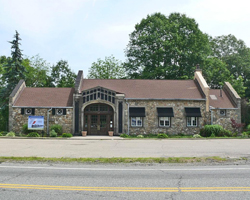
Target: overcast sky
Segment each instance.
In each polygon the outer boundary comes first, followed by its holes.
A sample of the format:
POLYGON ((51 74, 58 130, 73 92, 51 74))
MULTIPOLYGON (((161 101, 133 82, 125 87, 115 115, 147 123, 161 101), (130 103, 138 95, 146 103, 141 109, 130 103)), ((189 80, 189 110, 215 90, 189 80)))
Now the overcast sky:
POLYGON ((61 59, 67 60, 72 70, 77 73, 79 69, 84 71, 84 76, 86 76, 91 65, 94 62, 99 58, 103 59, 107 56, 113 55, 121 61, 125 61, 124 51, 129 40, 129 34, 134 30, 134 26, 149 14, 160 12, 167 16, 173 12, 177 12, 185 14, 189 17, 194 18, 203 32, 213 36, 233 34, 236 38, 241 39, 250 47, 250 0, 142 0, 0 0, 0 55, 10 56, 10 44, 7 42, 12 40, 16 29, 20 34, 21 40, 21 47, 23 54, 30 57, 39 54, 41 58, 52 64, 54 64, 61 59))

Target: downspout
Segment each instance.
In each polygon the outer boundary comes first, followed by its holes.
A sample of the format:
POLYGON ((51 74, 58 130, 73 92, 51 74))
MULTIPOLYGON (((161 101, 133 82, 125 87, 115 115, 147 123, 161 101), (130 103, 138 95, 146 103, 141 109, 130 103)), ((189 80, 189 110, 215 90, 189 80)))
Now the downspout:
POLYGON ((211 125, 213 125, 213 110, 211 109, 210 108, 211 112, 211 125))
POLYGON ((126 103, 128 106, 128 123, 127 121, 128 126, 128 130, 127 135, 129 135, 129 129, 130 125, 129 120, 130 122, 129 117, 129 104, 126 99, 126 103))
POLYGON ((47 136, 49 136, 49 113, 52 109, 51 107, 47 112, 47 136))

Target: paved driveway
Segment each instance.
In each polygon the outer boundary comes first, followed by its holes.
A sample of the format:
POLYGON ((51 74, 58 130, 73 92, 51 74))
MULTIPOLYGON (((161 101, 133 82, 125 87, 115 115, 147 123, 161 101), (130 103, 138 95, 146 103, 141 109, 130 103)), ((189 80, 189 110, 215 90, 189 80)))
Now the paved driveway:
POLYGON ((213 156, 228 157, 232 158, 243 157, 250 157, 250 139, 217 139, 195 140, 175 140, 171 139, 163 140, 119 140, 108 138, 111 140, 101 140, 97 138, 81 139, 74 138, 66 140, 58 139, 6 139, 0 138, 0 156, 23 156, 52 157, 70 157, 74 158, 85 157, 190 157, 213 156))

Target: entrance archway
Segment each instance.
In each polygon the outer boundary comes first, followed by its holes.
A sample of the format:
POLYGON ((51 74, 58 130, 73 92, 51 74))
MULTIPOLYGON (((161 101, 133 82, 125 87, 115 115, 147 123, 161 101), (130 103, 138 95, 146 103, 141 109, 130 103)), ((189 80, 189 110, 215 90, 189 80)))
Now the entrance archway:
POLYGON ((114 112, 112 107, 106 104, 96 103, 95 104, 91 104, 87 106, 84 110, 84 130, 88 132, 86 133, 89 135, 108 135, 108 131, 113 131, 113 124, 114 112))

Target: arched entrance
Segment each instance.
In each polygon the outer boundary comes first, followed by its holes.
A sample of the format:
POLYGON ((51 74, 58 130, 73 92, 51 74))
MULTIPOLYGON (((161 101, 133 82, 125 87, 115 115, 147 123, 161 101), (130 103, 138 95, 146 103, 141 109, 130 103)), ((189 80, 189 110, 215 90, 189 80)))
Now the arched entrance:
POLYGON ((114 112, 112 107, 106 104, 96 103, 95 104, 91 104, 87 106, 84 110, 84 130, 88 132, 86 133, 89 135, 108 135, 108 131, 113 131, 113 124, 114 112))

